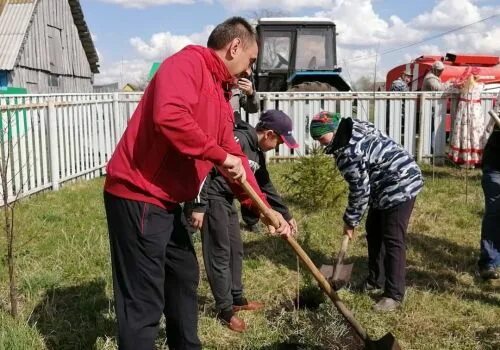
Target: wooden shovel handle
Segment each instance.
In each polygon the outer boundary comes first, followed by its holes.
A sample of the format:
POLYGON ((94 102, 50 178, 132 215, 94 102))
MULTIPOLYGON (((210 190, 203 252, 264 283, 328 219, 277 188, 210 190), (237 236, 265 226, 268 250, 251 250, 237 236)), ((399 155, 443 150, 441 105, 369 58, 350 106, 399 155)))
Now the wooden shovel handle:
POLYGON ((341 244, 341 248, 338 255, 338 259, 339 261, 343 261, 347 252, 348 247, 350 239, 348 235, 343 235, 342 243, 341 244))
MULTIPOLYGON (((365 341, 368 339, 366 331, 354 317, 352 313, 345 305, 313 262, 302 248, 293 237, 289 236, 285 238, 287 242, 292 248, 313 275, 323 291, 327 294, 339 311, 353 327, 360 337, 365 341)), ((252 200, 262 214, 272 222, 272 224, 275 228, 279 228, 279 221, 270 209, 266 206, 262 200, 253 189, 246 181, 242 181, 241 185, 245 192, 252 200)))
POLYGON ((338 280, 340 272, 340 266, 342 265, 346 255, 350 239, 348 235, 343 235, 343 237, 340 250, 337 257, 337 261, 333 276, 334 281, 338 280))

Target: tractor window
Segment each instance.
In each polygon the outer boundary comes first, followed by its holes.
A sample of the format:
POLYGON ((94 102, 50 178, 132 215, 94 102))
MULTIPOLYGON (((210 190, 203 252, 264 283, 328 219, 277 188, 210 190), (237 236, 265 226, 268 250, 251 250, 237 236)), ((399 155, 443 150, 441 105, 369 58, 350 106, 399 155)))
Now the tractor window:
POLYGON ((319 29, 317 30, 299 30, 297 38, 296 65, 296 70, 330 70, 334 68, 334 62, 333 58, 334 54, 333 49, 333 45, 332 30, 323 30, 319 29))
POLYGON ((261 70, 288 70, 290 57, 291 33, 277 32, 264 32, 262 39, 263 43, 262 47, 261 66, 261 70))

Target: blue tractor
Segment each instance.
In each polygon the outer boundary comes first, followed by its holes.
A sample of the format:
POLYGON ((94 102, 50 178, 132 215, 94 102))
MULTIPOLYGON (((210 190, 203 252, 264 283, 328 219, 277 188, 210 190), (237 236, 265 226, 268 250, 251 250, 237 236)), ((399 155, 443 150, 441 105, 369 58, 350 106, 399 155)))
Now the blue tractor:
POLYGON ((320 18, 261 18, 258 22, 256 29, 259 36, 259 56, 254 74, 254 79, 258 91, 268 91, 275 92, 290 91, 294 92, 305 91, 351 91, 350 87, 340 74, 342 69, 337 66, 336 43, 336 26, 332 20, 320 18))

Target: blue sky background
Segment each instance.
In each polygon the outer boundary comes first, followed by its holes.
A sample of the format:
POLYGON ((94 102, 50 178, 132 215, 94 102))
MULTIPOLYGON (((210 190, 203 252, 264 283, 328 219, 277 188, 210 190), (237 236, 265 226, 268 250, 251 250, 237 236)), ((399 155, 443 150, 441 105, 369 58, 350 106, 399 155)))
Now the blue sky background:
MULTIPOLYGON (((249 18, 257 11, 264 9, 279 10, 287 13, 291 16, 319 16, 332 18, 337 23, 339 60, 354 81, 361 76, 373 76, 377 48, 381 52, 421 40, 430 36, 441 33, 495 14, 500 14, 500 0, 427 0, 423 1, 385 0, 237 0, 82 0, 82 5, 87 23, 93 35, 101 60, 101 73, 96 78, 97 83, 124 82, 137 82, 145 77, 151 63, 165 58, 190 43, 204 44, 213 26, 234 14, 249 18), (368 57, 362 60, 350 61, 354 57, 368 57), (187 2, 182 4, 174 2, 187 2)), ((395 53, 384 55, 378 59, 378 79, 383 80, 388 69, 424 54, 444 54, 449 51, 462 52, 471 52, 500 55, 500 15, 487 21, 395 53)))

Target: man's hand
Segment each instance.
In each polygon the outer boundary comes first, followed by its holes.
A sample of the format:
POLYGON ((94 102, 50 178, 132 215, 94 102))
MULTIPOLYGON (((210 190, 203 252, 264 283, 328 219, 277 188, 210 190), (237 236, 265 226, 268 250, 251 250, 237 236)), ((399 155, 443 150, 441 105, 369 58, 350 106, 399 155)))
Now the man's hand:
POLYGON ((203 223, 204 213, 194 212, 192 212, 191 215, 189 222, 192 227, 196 229, 201 229, 203 223))
POLYGON ((230 154, 228 154, 225 161, 222 165, 222 169, 221 170, 225 172, 227 177, 232 178, 230 179, 237 180, 243 183, 246 179, 246 175, 244 167, 243 167, 241 158, 230 154))
POLYGON ((244 78, 240 78, 239 80, 238 78, 238 88, 248 96, 252 95, 254 91, 253 88, 252 82, 248 79, 244 78))
POLYGON ((293 236, 297 235, 298 231, 296 220, 293 218, 289 220, 288 223, 290 226, 292 233, 293 236))
POLYGON ((351 241, 355 236, 355 229, 349 225, 344 223, 344 226, 343 231, 344 235, 347 235, 350 239, 351 241))
POLYGON ((289 224, 283 217, 280 213, 276 211, 271 209, 272 214, 276 216, 279 222, 279 228, 276 229, 272 224, 273 223, 264 216, 261 216, 261 221, 267 226, 268 230, 271 235, 280 236, 284 238, 292 236, 292 230, 289 224))

